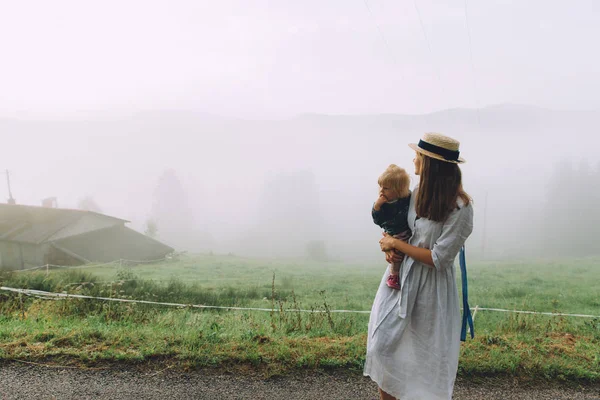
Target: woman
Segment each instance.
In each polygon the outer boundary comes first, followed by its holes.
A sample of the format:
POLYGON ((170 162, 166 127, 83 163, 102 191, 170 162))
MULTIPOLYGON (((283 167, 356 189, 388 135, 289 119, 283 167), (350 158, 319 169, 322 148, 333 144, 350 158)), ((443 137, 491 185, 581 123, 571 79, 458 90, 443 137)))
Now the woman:
POLYGON ((371 377, 379 386, 379 392, 381 400, 451 399, 458 365, 461 323, 454 260, 473 228, 473 211, 470 198, 462 189, 461 172, 458 164, 465 161, 459 157, 459 142, 445 135, 426 133, 420 143, 408 145, 416 151, 415 174, 420 176, 420 183, 411 196, 408 221, 413 234, 408 243, 386 235, 380 241, 381 250, 386 252, 386 261, 391 263, 398 259, 394 249, 406 254, 400 270, 401 291, 390 289, 386 284, 387 270, 384 275, 373 304, 368 330, 367 353, 364 374, 371 377))

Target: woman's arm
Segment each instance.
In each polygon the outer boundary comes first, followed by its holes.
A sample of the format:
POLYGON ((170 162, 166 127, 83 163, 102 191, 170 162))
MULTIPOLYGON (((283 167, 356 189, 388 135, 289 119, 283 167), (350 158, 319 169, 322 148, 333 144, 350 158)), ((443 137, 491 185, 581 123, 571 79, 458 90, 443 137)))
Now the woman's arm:
POLYGON ((384 233, 384 237, 380 241, 381 250, 386 251, 393 249, 403 253, 407 256, 426 265, 431 267, 435 267, 433 259, 431 250, 424 248, 413 246, 399 239, 394 238, 384 233))
POLYGON ((439 270, 452 266, 455 259, 464 243, 471 233, 473 228, 473 208, 470 204, 451 213, 447 220, 443 224, 441 233, 434 244, 432 249, 421 248, 413 246, 400 240, 386 235, 380 240, 380 244, 382 251, 393 249, 402 252, 413 259, 431 267, 434 267, 439 270))

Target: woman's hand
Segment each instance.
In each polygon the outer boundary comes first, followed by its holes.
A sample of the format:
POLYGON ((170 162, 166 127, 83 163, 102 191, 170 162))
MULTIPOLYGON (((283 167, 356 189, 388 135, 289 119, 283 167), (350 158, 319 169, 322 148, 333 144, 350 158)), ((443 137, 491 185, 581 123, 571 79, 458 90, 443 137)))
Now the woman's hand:
POLYGON ((401 262, 403 258, 402 255, 398 253, 394 250, 390 250, 385 252, 386 256, 385 255, 386 262, 390 263, 389 264, 401 262))
POLYGON ((397 239, 394 238, 390 236, 386 233, 384 233, 382 238, 379 240, 381 250, 385 252, 387 252, 391 250, 394 250, 394 244, 397 239))

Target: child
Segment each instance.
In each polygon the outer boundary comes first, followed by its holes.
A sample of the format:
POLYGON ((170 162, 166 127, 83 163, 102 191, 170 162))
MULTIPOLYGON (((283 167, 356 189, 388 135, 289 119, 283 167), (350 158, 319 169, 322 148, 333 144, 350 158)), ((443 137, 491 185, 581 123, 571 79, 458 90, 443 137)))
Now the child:
MULTIPOLYGON (((391 164, 378 179, 378 183, 380 187, 379 196, 374 205, 372 211, 372 215, 374 223, 383 228, 386 233, 402 240, 407 241, 412 234, 407 221, 411 192, 409 188, 410 180, 409 176, 405 170, 393 164, 391 164)), ((400 286, 399 270, 401 265, 401 262, 391 264, 391 270, 386 282, 388 287, 399 290, 400 286)))

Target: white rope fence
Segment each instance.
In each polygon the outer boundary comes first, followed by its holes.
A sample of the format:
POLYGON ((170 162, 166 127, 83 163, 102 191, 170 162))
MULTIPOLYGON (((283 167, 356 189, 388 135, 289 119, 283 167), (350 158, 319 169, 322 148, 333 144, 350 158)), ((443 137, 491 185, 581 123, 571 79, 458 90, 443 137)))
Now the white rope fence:
POLYGON ((511 313, 528 314, 540 315, 555 316, 577 317, 584 318, 600 318, 600 316, 583 314, 575 314, 561 313, 541 312, 521 310, 512 310, 496 308, 491 308, 477 307, 477 310, 482 311, 505 312, 511 313))
MULTIPOLYGON (((183 308, 219 309, 225 310, 256 311, 264 311, 271 312, 279 310, 278 308, 261 308, 245 307, 223 306, 198 305, 190 304, 163 302, 158 302, 142 300, 115 298, 99 297, 74 294, 49 292, 37 290, 6 287, 0 287, 0 290, 14 292, 45 299, 66 298, 92 299, 99 300, 120 302, 127 303, 133 303, 159 305, 183 308)), ((324 313, 358 313, 369 314, 371 311, 343 310, 316 310, 294 309, 285 309, 286 312, 324 313)))
MULTIPOLYGON (((247 311, 262 311, 269 312, 278 311, 281 309, 275 308, 265 308, 245 307, 223 306, 199 305, 178 303, 162 302, 106 297, 99 297, 74 294, 49 292, 37 290, 6 287, 0 287, 0 290, 13 292, 44 299, 76 298, 119 302, 128 303, 134 303, 156 305, 184 308, 213 309, 247 311)), ((583 314, 556 313, 521 310, 512 310, 496 308, 488 308, 476 306, 474 311, 486 311, 538 315, 589 318, 600 318, 600 316, 583 314)), ((323 313, 345 313, 370 314, 370 311, 362 310, 317 310, 295 309, 285 309, 284 312, 323 313)))
POLYGON ((150 264, 163 262, 172 260, 166 257, 162 258, 153 260, 135 260, 121 259, 106 263, 96 264, 87 264, 76 266, 66 266, 51 264, 47 264, 30 268, 17 270, 13 270, 10 272, 17 273, 28 272, 38 270, 46 270, 47 273, 51 269, 78 269, 97 268, 109 266, 127 266, 143 264, 150 264))

